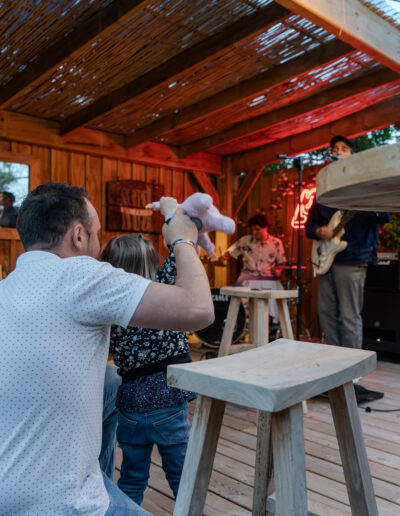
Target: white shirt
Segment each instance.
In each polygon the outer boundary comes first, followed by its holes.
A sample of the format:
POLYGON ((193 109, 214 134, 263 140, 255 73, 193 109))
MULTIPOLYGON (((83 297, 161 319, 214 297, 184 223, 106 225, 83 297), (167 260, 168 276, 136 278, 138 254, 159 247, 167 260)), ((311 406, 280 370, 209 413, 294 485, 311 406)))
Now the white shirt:
POLYGON ((31 251, 19 256, 15 270, 0 284, 0 516, 21 516, 104 515, 109 505, 109 500, 100 471, 98 459, 101 447, 103 388, 109 341, 110 324, 126 327, 150 281, 88 257, 60 258, 54 254, 41 251, 31 251))

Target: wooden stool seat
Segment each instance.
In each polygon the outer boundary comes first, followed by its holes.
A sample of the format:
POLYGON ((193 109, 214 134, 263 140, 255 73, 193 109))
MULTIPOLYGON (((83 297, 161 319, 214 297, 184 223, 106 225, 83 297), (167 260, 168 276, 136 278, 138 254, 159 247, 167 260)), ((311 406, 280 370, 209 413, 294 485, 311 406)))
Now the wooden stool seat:
POLYGON ((217 359, 170 366, 168 370, 168 383, 173 386, 192 391, 202 395, 240 405, 270 412, 276 412, 349 382, 374 370, 376 366, 376 356, 374 352, 315 343, 279 339, 264 346, 217 359))
POLYGON ((299 296, 297 290, 280 290, 258 289, 251 288, 244 286, 225 286, 221 288, 221 293, 232 296, 241 297, 245 297, 261 299, 287 299, 299 296))
POLYGON ((267 485, 271 477, 273 463, 276 492, 276 513, 280 516, 304 516, 308 514, 307 503, 302 401, 328 390, 353 516, 377 516, 377 510, 352 380, 373 371, 376 366, 376 352, 284 339, 280 339, 272 343, 241 353, 210 360, 187 364, 172 365, 168 367, 168 384, 175 387, 193 391, 199 394, 174 514, 176 516, 202 516, 226 401, 259 410, 253 506, 253 515, 265 515, 267 503, 267 485))

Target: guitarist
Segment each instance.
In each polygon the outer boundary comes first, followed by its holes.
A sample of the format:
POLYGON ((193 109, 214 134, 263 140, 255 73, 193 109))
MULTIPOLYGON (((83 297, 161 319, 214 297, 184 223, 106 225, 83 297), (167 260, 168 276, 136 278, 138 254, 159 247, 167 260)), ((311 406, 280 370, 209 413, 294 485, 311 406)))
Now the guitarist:
MULTIPOLYGON (((332 266, 326 274, 320 276, 318 291, 318 313, 321 326, 328 344, 362 349, 362 321, 361 314, 363 302, 363 290, 366 277, 368 263, 377 263, 377 253, 379 230, 379 225, 388 222, 391 217, 391 213, 357 211, 350 217, 348 213, 342 216, 347 218, 347 222, 344 226, 345 232, 342 239, 348 242, 347 247, 336 256, 332 266)), ((328 226, 329 221, 337 209, 324 206, 314 201, 309 212, 308 219, 305 226, 307 238, 327 240, 333 237, 333 231, 328 226)), ((343 159, 350 156, 354 151, 353 143, 347 137, 337 135, 330 140, 330 150, 333 155, 343 159)))

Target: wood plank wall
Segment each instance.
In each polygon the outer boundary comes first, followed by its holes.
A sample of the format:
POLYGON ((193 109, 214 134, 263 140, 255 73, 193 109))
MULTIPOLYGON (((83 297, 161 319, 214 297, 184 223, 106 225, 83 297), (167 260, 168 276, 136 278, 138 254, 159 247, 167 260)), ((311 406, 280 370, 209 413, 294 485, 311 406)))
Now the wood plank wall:
MULTIPOLYGON (((180 202, 193 192, 198 191, 198 187, 190 174, 182 170, 163 167, 150 166, 104 157, 97 157, 79 152, 59 150, 48 147, 20 143, 12 141, 0 140, 0 150, 36 159, 39 165, 31 168, 30 185, 31 190, 41 183, 51 181, 65 182, 87 188, 92 202, 98 211, 103 228, 106 228, 106 208, 105 185, 107 181, 128 179, 164 184, 165 194, 173 196, 180 202)), ((282 229, 286 236, 282 237, 289 258, 293 236, 290 227, 290 220, 294 211, 293 196, 286 196, 281 199, 282 208, 277 209, 273 208, 278 192, 273 190, 279 185, 280 173, 263 174, 244 205, 240 213, 237 233, 228 239, 230 243, 247 232, 247 228, 244 222, 254 214, 257 208, 261 207, 265 209, 272 219, 274 226, 282 229)), ((306 326, 313 335, 320 335, 316 312, 317 306, 316 302, 317 282, 312 277, 312 272, 307 260, 310 256, 311 243, 304 236, 302 230, 303 244, 302 263, 307 265, 307 270, 303 271, 304 295, 303 318, 306 326)), ((8 241, 0 240, 0 263, 3 267, 3 273, 7 274, 14 268, 16 257, 24 251, 20 242, 13 245, 8 241)), ((212 286, 225 284, 219 276, 225 279, 226 275, 217 274, 219 268, 205 266, 212 286)), ((238 264, 232 260, 229 266, 227 283, 233 283, 239 272, 238 264)), ((148 235, 154 242, 159 252, 166 257, 166 252, 161 238, 148 235)), ((116 234, 103 230, 101 236, 102 246, 116 234)), ((304 173, 306 182, 316 174, 315 167, 304 173)), ((293 180, 294 171, 288 171, 289 182, 293 180)), ((295 246, 294 251, 294 260, 298 259, 295 246)), ((226 250, 217 245, 219 253, 226 250)), ((221 183, 219 189, 222 196, 221 183)), ((293 271, 293 281, 296 276, 293 271)))
MULTIPOLYGON (((24 144, 12 141, 0 140, 0 150, 18 154, 20 160, 22 155, 31 158, 37 158, 39 164, 30 176, 30 189, 34 189, 38 185, 49 181, 66 182, 73 185, 84 186, 89 192, 91 201, 97 210, 99 214, 103 229, 101 237, 103 246, 115 233, 106 232, 106 209, 105 182, 115 180, 138 180, 147 182, 164 184, 165 194, 173 196, 180 202, 197 189, 190 174, 182 170, 163 167, 148 166, 126 161, 101 157, 97 157, 82 153, 70 151, 58 150, 43 146, 24 144)), ((10 243, 0 239, 0 262, 3 266, 3 271, 5 275, 14 268, 16 255, 11 256, 10 243)), ((164 247, 161 236, 145 235, 153 240, 158 250, 165 257, 167 253, 164 247)), ((17 255, 24 251, 19 243, 17 255)))
MULTIPOLYGON (((293 249, 292 260, 297 263, 297 231, 293 230, 290 224, 297 204, 297 191, 293 195, 289 195, 293 188, 293 184, 297 182, 297 171, 292 169, 270 173, 263 173, 240 212, 238 224, 238 237, 248 233, 246 221, 255 214, 258 208, 265 209, 272 223, 272 234, 282 239, 286 252, 286 259, 290 259, 292 245, 293 249)), ((305 230, 301 229, 301 236, 302 248, 301 263, 308 268, 302 271, 302 314, 303 324, 301 328, 301 336, 307 338, 307 329, 313 337, 320 337, 320 330, 317 313, 317 300, 318 278, 314 278, 310 262, 312 241, 305 236, 305 230)), ((323 165, 319 165, 305 168, 303 176, 303 186, 314 186, 315 176, 323 165)), ((286 288, 290 277, 290 272, 285 272, 282 277, 282 282, 286 288)), ((296 270, 291 271, 292 288, 296 283, 296 270)), ((295 307, 293 306, 291 311, 293 320, 295 318, 295 307)), ((237 263, 234 275, 238 276, 239 271, 237 263)))

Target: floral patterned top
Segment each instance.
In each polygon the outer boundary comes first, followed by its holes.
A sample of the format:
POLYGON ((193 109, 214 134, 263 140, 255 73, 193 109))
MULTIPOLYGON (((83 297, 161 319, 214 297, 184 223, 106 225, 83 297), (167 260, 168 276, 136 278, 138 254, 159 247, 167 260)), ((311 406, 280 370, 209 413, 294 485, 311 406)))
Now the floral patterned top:
MULTIPOLYGON (((189 352, 188 340, 185 332, 144 328, 112 326, 111 330, 110 349, 114 356, 114 362, 119 368, 117 373, 123 377, 123 382, 119 389, 117 397, 117 408, 132 412, 145 412, 160 408, 170 408, 195 398, 196 394, 167 386, 166 378, 166 367, 168 363, 180 362, 189 352)), ((157 281, 161 283, 174 284, 176 277, 176 263, 172 250, 162 269, 157 274, 157 281)), ((189 357, 183 361, 189 361, 189 357)))
POLYGON ((286 262, 285 251, 281 240, 269 234, 265 241, 257 241, 253 235, 245 235, 230 246, 227 251, 234 259, 242 255, 243 261, 243 268, 240 275, 251 275, 262 276, 268 279, 276 279, 275 266, 286 262))

